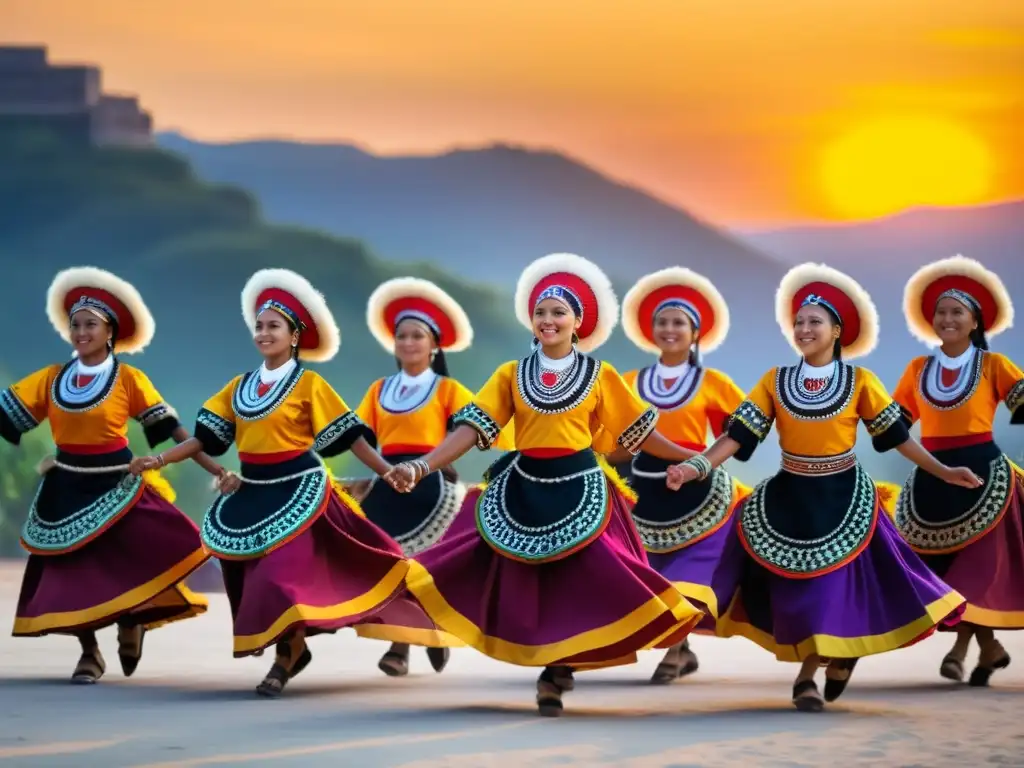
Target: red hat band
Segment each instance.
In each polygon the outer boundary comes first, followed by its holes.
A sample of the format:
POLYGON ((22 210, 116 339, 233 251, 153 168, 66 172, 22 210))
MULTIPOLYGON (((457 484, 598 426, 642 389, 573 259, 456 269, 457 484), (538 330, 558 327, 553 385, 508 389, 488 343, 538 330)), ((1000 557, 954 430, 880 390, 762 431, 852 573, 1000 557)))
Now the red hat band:
POLYGON ((578 338, 583 339, 589 337, 598 325, 599 313, 597 297, 590 285, 575 274, 564 272, 557 272, 546 276, 537 283, 531 292, 529 301, 531 310, 536 306, 538 298, 543 291, 553 286, 562 286, 572 292, 581 301, 583 314, 581 325, 577 332, 578 338))
POLYGON ((255 311, 257 315, 267 302, 273 302, 281 304, 293 313, 305 327, 299 335, 299 349, 318 349, 321 343, 320 336, 316 323, 307 308, 292 294, 279 288, 269 288, 260 292, 256 298, 255 311))
POLYGON ((443 310, 434 303, 421 297, 414 297, 410 296, 396 299, 388 304, 384 310, 384 318, 388 327, 397 331, 397 324, 406 319, 415 319, 426 324, 437 335, 439 346, 446 347, 452 345, 457 341, 457 333, 455 323, 443 310))
POLYGON ((716 317, 714 307, 702 293, 688 286, 676 285, 668 285, 657 289, 648 294, 639 305, 638 311, 638 324, 645 337, 653 343, 654 313, 663 302, 675 299, 685 302, 695 309, 699 317, 699 327, 700 337, 709 334, 715 326, 716 317))
MULTIPOLYGON (((117 327, 117 333, 116 340, 129 338, 135 334, 136 330, 135 318, 124 303, 116 296, 108 291, 90 286, 82 286, 69 290, 64 297, 64 308, 69 315, 80 309, 88 309, 88 300, 94 301, 109 308, 115 315, 113 319, 117 327), (77 304, 84 305, 76 309, 77 304)), ((98 307, 103 311, 102 306, 98 307)))
POLYGON ((989 330, 999 319, 999 304, 988 288, 978 281, 964 275, 958 275, 953 274, 939 277, 925 288, 921 297, 921 310, 924 317, 929 319, 934 317, 937 304, 943 293, 952 290, 959 291, 967 294, 977 302, 981 310, 985 331, 989 330))
POLYGON ((792 313, 794 318, 809 296, 815 296, 819 297, 832 306, 838 314, 841 322, 840 344, 844 347, 851 346, 861 335, 861 320, 858 308, 852 298, 843 291, 829 283, 817 281, 807 284, 795 293, 792 300, 792 313))

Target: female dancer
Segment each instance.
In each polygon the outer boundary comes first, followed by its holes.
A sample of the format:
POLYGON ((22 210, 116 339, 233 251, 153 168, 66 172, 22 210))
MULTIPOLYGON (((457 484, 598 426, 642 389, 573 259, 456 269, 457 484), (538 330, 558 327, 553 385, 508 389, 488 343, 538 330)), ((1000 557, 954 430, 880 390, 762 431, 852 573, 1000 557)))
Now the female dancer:
MULTIPOLYGON (((472 393, 449 375, 444 353, 468 349, 472 341, 473 331, 468 317, 458 303, 439 287, 426 280, 409 277, 386 281, 375 290, 368 302, 367 319, 370 330, 383 347, 394 354, 400 372, 371 384, 356 413, 375 433, 381 453, 392 463, 419 459, 442 443, 454 415, 473 399, 472 393)), ((408 558, 433 545, 447 530, 462 503, 464 492, 453 467, 446 466, 424 478, 410 494, 399 494, 389 484, 373 481, 361 505, 368 518, 396 540, 408 558)), ((406 676, 409 668, 409 642, 424 643, 436 641, 437 631, 372 624, 358 627, 359 636, 390 639, 404 635, 403 642, 395 642, 380 660, 378 667, 389 676, 406 676)), ((434 670, 440 673, 449 661, 449 647, 427 646, 427 655, 434 670)), ((507 450, 511 448, 504 433, 494 446, 507 450)))
MULTIPOLYGON (((725 373, 702 366, 701 352, 711 352, 723 343, 729 330, 729 310, 720 292, 704 277, 682 267, 671 267, 641 278, 623 298, 622 325, 627 337, 642 350, 660 355, 656 363, 642 370, 628 372, 623 377, 641 399, 659 409, 658 432, 677 445, 696 452, 704 451, 709 427, 716 438, 723 434, 728 418, 743 400, 744 394, 725 373)), ((613 456, 612 462, 633 461, 625 466, 639 499, 631 512, 652 566, 706 613, 697 631, 711 630, 719 609, 711 586, 713 573, 728 535, 728 524, 738 501, 750 492, 721 468, 673 493, 665 484, 666 470, 672 462, 641 451, 634 458, 620 448, 613 456)), ((667 684, 698 669, 698 660, 686 641, 669 649, 651 679, 654 684, 667 684)))
POLYGON ((266 269, 253 274, 242 291, 242 312, 264 361, 259 369, 236 377, 204 404, 197 418, 195 437, 158 456, 135 459, 133 471, 179 462, 203 450, 213 455, 223 455, 234 441, 238 446, 242 476, 229 473, 220 484, 223 493, 208 511, 201 526, 202 542, 220 561, 233 616, 235 657, 260 654, 266 648, 276 644, 276 661, 256 690, 259 695, 275 698, 312 660, 306 637, 372 620, 402 591, 408 567, 395 543, 362 515, 357 504, 334 485, 320 457, 334 457, 348 450, 379 475, 392 469, 371 446, 373 434, 323 378, 298 361, 327 362, 340 347, 340 333, 322 296, 302 276, 285 269, 266 269))
POLYGON ((471 491, 447 535, 413 562, 408 586, 438 626, 493 658, 520 665, 545 667, 537 683, 537 704, 542 715, 560 715, 562 692, 573 687, 572 667, 630 663, 641 648, 675 646, 703 616, 667 581, 647 566, 645 552, 632 524, 623 490, 594 453, 610 453, 617 444, 634 454, 641 447, 666 458, 692 455, 654 432, 658 414, 630 391, 614 368, 585 354, 606 341, 617 319, 616 299, 606 276, 593 263, 573 254, 553 254, 535 261, 520 277, 515 298, 517 318, 535 334, 534 351, 525 359, 502 364, 472 402, 455 415, 456 429, 425 457, 395 467, 398 488, 410 489, 420 480, 473 448, 489 449, 502 427, 514 419, 517 451, 503 456, 489 469, 487 487, 471 491))
MULTIPOLYGON (((120 361, 119 355, 141 352, 153 338, 156 324, 136 288, 111 273, 88 266, 61 271, 49 287, 46 311, 55 329, 73 348, 75 356, 68 363, 48 366, 0 393, 0 435, 13 444, 47 418, 58 453, 40 469, 45 473, 22 530, 21 543, 30 554, 23 579, 13 631, 14 636, 76 635, 82 652, 71 679, 75 683, 96 683, 106 671, 95 630, 117 624, 118 654, 125 677, 132 676, 141 658, 145 631, 206 612, 207 601, 184 586, 186 577, 206 560, 196 525, 173 505, 174 491, 154 472, 137 478, 127 472, 131 456, 127 436, 129 419, 139 422, 151 447, 173 438, 181 443, 190 436, 143 372, 120 361)), ((224 471, 203 454, 196 461, 217 476, 224 471)))
POLYGON ((993 671, 1010 665, 1009 655, 993 634, 995 629, 1024 629, 1024 472, 1010 461, 993 442, 992 425, 999 402, 1007 404, 1013 424, 1024 424, 1024 372, 1005 356, 988 351, 987 339, 1012 326, 1013 304, 1000 278, 977 262, 960 256, 930 264, 917 272, 906 285, 903 309, 912 334, 930 346, 940 345, 935 355, 913 359, 893 393, 908 422, 921 421, 921 442, 940 462, 962 464, 987 480, 980 489, 951 489, 926 474, 912 470, 897 504, 896 523, 906 541, 938 575, 965 596, 967 604, 953 648, 942 661, 940 675, 960 682, 964 677, 964 662, 972 636, 979 640, 980 658, 969 679, 972 686, 986 686, 993 671))
POLYGON ((732 416, 727 433, 705 452, 669 470, 670 484, 702 479, 732 455, 746 461, 775 421, 783 453, 781 471, 759 485, 741 504, 715 580, 719 605, 729 606, 716 624, 719 636, 743 635, 776 654, 777 659, 803 663, 793 686, 793 704, 801 711, 818 711, 841 695, 858 658, 903 647, 933 632, 937 624, 958 621, 964 599, 932 574, 903 541, 880 503, 877 488, 858 463, 853 451, 859 421, 865 422, 876 451, 897 450, 920 467, 949 483, 976 488, 981 482, 969 469, 941 464, 910 437, 897 406, 871 371, 842 361, 870 352, 877 340, 878 316, 870 298, 853 279, 824 265, 806 264, 791 269, 779 286, 775 303, 778 324, 802 358, 797 365, 774 368, 763 377, 732 416), (823 700, 813 680, 817 667, 828 659, 823 700), (732 595, 717 586, 739 585, 732 595))

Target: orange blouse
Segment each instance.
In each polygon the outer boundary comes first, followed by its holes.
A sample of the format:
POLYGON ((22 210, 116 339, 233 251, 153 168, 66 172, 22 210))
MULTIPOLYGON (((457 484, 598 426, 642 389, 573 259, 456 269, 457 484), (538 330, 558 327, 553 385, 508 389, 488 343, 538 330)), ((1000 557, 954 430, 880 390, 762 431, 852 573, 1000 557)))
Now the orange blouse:
POLYGON ((681 389, 670 406, 665 400, 644 394, 650 392, 649 378, 656 375, 656 366, 640 370, 632 370, 623 375, 624 380, 640 398, 659 408, 660 414, 657 431, 675 444, 698 451, 704 450, 709 429, 716 439, 724 432, 727 420, 743 401, 744 393, 729 376, 715 369, 690 369, 676 385, 681 389))
POLYGON ((72 453, 103 453, 124 449, 128 444, 128 421, 133 418, 142 425, 151 447, 164 442, 179 424, 177 414, 165 401, 143 372, 115 358, 107 380, 89 397, 77 400, 66 388, 66 377, 73 374, 75 360, 63 365, 55 364, 31 374, 0 393, 0 420, 5 437, 16 444, 22 435, 48 419, 54 442, 59 449, 72 453))
POLYGON ((996 411, 1000 403, 1005 403, 1016 422, 1024 412, 1024 372, 1004 355, 978 349, 961 371, 959 379, 947 387, 942 380, 939 359, 935 356, 923 356, 913 359, 904 372, 894 392, 894 397, 911 423, 920 421, 922 439, 991 435, 996 411))

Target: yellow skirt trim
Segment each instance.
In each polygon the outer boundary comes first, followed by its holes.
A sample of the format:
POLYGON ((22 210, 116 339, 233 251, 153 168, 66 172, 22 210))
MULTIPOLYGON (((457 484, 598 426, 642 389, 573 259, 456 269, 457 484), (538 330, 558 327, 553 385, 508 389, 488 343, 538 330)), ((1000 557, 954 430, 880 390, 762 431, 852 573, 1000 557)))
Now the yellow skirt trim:
MULTIPOLYGON (((433 621, 471 647, 497 660, 522 666, 546 666, 567 658, 619 643, 636 633, 668 611, 676 623, 664 636, 695 626, 705 614, 687 601, 677 589, 671 588, 651 599, 624 617, 606 626, 592 629, 554 643, 535 645, 522 644, 487 635, 477 626, 451 606, 436 587, 432 575, 419 563, 411 561, 407 586, 433 621)), ((653 641, 643 649, 656 647, 658 641, 653 641)), ((592 669, 602 663, 598 662, 588 666, 592 669)))
POLYGON ((676 581, 672 583, 674 587, 688 599, 698 601, 706 605, 711 616, 717 621, 719 617, 717 598, 712 588, 701 584, 676 581))
POLYGON ((201 547, 171 568, 148 582, 102 604, 82 610, 43 614, 33 617, 16 617, 12 634, 17 635, 31 636, 46 632, 69 630, 110 619, 147 605, 161 606, 185 603, 183 612, 180 616, 154 623, 153 627, 205 613, 208 606, 206 598, 192 592, 178 583, 205 561, 209 557, 201 547))
POLYGON ((454 636, 437 629, 415 628, 396 625, 380 624, 364 624, 356 627, 357 636, 368 639, 385 640, 390 642, 429 647, 465 647, 465 643, 454 636))
POLYGON ((406 577, 409 567, 409 562, 404 560, 396 563, 382 579, 370 590, 359 596, 335 605, 325 606, 295 605, 289 608, 266 630, 258 634, 234 636, 233 647, 235 654, 251 653, 267 646, 286 631, 290 626, 307 621, 319 621, 340 619, 365 613, 387 600, 402 584, 406 577))
POLYGON ((736 596, 726 613, 717 623, 716 634, 720 637, 742 636, 754 642, 775 655, 779 661, 800 662, 814 654, 829 658, 857 658, 891 651, 903 647, 928 631, 964 603, 964 598, 955 591, 951 591, 943 597, 926 606, 924 615, 908 624, 882 634, 849 638, 830 635, 813 635, 795 645, 781 645, 769 634, 749 624, 731 618, 733 607, 740 596, 736 596))
POLYGON ((1019 629, 1024 628, 1024 611, 1003 611, 981 608, 968 603, 962 618, 963 622, 994 629, 1019 629))

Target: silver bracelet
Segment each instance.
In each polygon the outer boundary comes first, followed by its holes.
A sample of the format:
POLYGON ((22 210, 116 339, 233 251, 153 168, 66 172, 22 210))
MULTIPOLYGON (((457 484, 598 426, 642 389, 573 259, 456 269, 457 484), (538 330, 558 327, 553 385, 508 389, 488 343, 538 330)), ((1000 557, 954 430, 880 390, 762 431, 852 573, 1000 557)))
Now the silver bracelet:
POLYGON ((683 462, 683 464, 689 466, 694 469, 697 475, 696 479, 701 481, 706 479, 713 469, 712 463, 707 457, 702 454, 698 454, 683 462))
POLYGON ((415 463, 419 470, 417 481, 422 480, 422 478, 430 474, 430 467, 427 461, 423 459, 416 459, 415 463))

